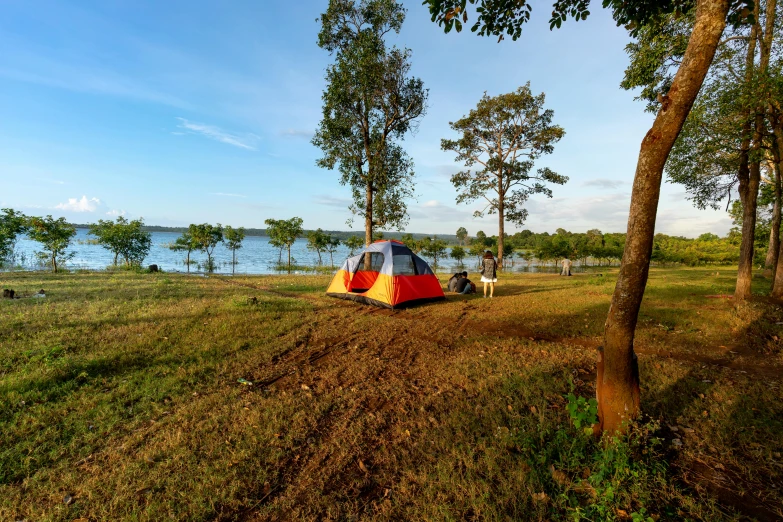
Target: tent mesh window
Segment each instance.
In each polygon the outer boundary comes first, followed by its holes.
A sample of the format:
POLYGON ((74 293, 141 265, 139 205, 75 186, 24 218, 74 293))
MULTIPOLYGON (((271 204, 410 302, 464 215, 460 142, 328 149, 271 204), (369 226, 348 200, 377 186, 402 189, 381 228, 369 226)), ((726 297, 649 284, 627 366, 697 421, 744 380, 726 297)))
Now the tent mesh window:
POLYGON ((393 255, 393 276, 402 275, 417 275, 416 268, 411 255, 393 255))
POLYGON ((381 270, 384 260, 384 256, 382 253, 374 252, 370 252, 362 255, 357 270, 357 272, 363 271, 378 272, 381 270), (365 265, 368 257, 370 258, 369 266, 365 265))

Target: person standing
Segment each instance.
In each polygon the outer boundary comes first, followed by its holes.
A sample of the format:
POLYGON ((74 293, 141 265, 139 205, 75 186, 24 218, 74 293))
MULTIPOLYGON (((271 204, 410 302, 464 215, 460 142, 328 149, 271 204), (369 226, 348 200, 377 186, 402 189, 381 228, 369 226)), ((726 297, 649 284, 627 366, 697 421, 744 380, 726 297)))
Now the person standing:
POLYGON ((493 298, 494 290, 494 285, 497 281, 496 273, 497 267, 497 263, 491 251, 487 250, 484 255, 480 271, 482 276, 480 281, 484 283, 484 297, 487 298, 487 286, 489 283, 490 291, 490 298, 493 298))
POLYGON ((572 262, 566 256, 566 258, 562 260, 562 270, 560 275, 563 276, 571 276, 571 270, 572 262))

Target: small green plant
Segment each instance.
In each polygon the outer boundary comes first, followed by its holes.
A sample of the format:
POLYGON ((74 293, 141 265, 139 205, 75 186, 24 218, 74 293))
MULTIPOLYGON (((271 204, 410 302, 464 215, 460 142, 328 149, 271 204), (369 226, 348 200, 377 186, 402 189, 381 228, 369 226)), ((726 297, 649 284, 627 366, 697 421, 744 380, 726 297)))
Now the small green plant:
POLYGON ((586 399, 585 397, 577 396, 570 392, 567 397, 568 402, 566 408, 571 418, 574 427, 578 429, 582 428, 585 434, 590 435, 593 433, 592 425, 597 422, 597 402, 595 398, 586 399))

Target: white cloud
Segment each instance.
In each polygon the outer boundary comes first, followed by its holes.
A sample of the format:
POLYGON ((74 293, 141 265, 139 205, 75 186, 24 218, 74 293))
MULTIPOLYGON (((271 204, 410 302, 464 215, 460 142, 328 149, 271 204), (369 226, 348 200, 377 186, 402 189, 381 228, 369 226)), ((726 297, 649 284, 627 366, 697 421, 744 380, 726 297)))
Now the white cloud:
POLYGON ((69 198, 66 203, 61 203, 55 206, 56 209, 77 212, 95 212, 101 204, 101 201, 97 198, 93 197, 88 199, 86 195, 83 195, 81 199, 75 198, 69 198))
POLYGON ((583 186, 592 187, 596 187, 610 189, 615 189, 625 184, 624 181, 608 179, 609 178, 595 178, 597 179, 588 180, 582 183, 583 186))
POLYGON ((346 198, 337 197, 326 195, 318 195, 313 198, 313 200, 316 204, 344 209, 348 209, 353 203, 352 199, 346 198))
POLYGON ((125 210, 120 210, 114 209, 107 212, 106 211, 106 215, 113 216, 123 216, 127 215, 125 210))
POLYGON ((178 127, 184 129, 194 134, 199 134, 213 140, 248 150, 257 150, 256 147, 261 138, 253 133, 243 134, 237 134, 226 131, 219 127, 202 123, 192 122, 184 118, 178 117, 180 123, 178 127))
POLYGON ((427 228, 427 224, 435 222, 442 223, 459 223, 472 221, 474 209, 467 206, 458 207, 445 205, 437 200, 430 200, 422 204, 409 207, 409 214, 412 220, 416 220, 416 229, 423 229, 427 228))
POLYGON ((211 193, 214 195, 220 196, 231 197, 246 198, 247 196, 241 194, 217 192, 218 193, 211 193))
POLYGON ((281 131, 281 135, 291 137, 301 138, 310 140, 313 137, 314 133, 313 131, 304 129, 286 129, 281 131))

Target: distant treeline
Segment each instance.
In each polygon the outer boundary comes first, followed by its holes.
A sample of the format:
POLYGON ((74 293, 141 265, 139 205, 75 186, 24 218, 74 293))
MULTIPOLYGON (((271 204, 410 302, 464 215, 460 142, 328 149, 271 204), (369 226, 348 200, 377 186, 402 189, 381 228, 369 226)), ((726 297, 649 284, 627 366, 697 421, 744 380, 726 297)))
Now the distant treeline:
MULTIPOLYGON (((188 231, 188 227, 170 227, 150 225, 143 225, 142 230, 149 232, 160 232, 183 233, 188 231)), ((364 231, 335 231, 323 230, 323 232, 339 239, 344 240, 352 236, 359 236, 364 237, 364 231)), ((268 237, 266 229, 254 228, 245 228, 245 236, 255 236, 268 237)), ((378 236, 387 239, 395 239, 400 240, 408 233, 400 232, 390 232, 384 231, 378 236)), ((443 239, 450 243, 457 244, 457 239, 455 235, 447 235, 438 235, 438 237, 443 239)), ((421 239, 434 236, 433 234, 413 233, 412 236, 416 239, 421 239)), ((71 224, 78 229, 89 229, 90 224, 71 224)), ((305 229, 302 237, 306 237, 311 230, 305 229)))
MULTIPOLYGON (((526 259, 536 258, 541 261, 555 263, 566 257, 580 261, 584 264, 614 264, 622 258, 626 237, 625 233, 604 233, 596 229, 583 233, 572 233, 560 228, 554 233, 536 233, 526 230, 505 236, 504 252, 506 257, 526 259)), ((724 238, 710 233, 703 234, 696 239, 662 234, 656 234, 653 247, 652 263, 661 266, 680 264, 691 266, 714 264, 733 264, 738 262, 741 233, 735 227, 724 238)), ((483 248, 496 251, 497 236, 489 237, 479 230, 475 237, 467 238, 463 243, 470 248, 470 254, 479 255, 483 248)), ((757 248, 756 260, 759 265, 764 263, 765 243, 761 241, 757 248)))

